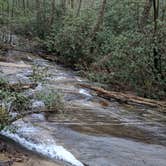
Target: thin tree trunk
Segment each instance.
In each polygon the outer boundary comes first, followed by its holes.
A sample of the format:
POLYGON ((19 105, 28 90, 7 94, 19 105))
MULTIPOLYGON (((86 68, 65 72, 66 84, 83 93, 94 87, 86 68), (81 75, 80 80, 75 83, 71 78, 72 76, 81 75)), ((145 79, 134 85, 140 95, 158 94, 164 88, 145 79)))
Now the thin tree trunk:
POLYGON ((94 39, 96 35, 96 34, 100 29, 101 26, 103 22, 105 9, 106 7, 107 0, 103 0, 99 13, 99 14, 96 25, 95 26, 93 29, 91 36, 91 39, 94 39))
POLYGON ((82 2, 82 0, 79 0, 79 6, 77 12, 77 18, 79 16, 81 8, 82 2))
POLYGON ((154 45, 155 45, 153 49, 153 58, 154 62, 155 76, 157 81, 160 77, 162 80, 163 75, 162 77, 162 70, 161 59, 161 55, 158 49, 157 48, 157 44, 155 39, 157 35, 158 28, 158 24, 159 10, 159 0, 153 0, 153 4, 154 16, 154 45))
POLYGON ((71 0, 71 8, 74 9, 74 0, 71 0))
POLYGON ((55 0, 52 0, 52 5, 51 3, 52 6, 50 19, 49 24, 50 27, 53 25, 55 16, 55 0))
POLYGON ((42 21, 40 21, 42 16, 41 13, 41 5, 40 0, 36 0, 36 13, 37 11, 36 16, 36 21, 38 29, 38 32, 37 32, 40 37, 41 33, 40 30, 41 26, 40 28, 41 24, 40 26, 41 22, 42 21))
POLYGON ((154 33, 158 32, 157 31, 157 21, 159 14, 159 0, 153 0, 153 4, 154 16, 154 33))
POLYGON ((165 17, 166 9, 166 4, 163 0, 162 2, 162 10, 161 21, 164 21, 165 17))

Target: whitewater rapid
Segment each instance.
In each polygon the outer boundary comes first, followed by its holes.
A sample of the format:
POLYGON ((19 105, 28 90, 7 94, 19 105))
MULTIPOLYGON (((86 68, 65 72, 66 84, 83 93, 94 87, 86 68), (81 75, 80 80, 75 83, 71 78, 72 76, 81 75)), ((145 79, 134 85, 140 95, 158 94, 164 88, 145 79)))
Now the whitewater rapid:
POLYGON ((49 132, 37 126, 34 126, 30 123, 26 123, 20 120, 14 124, 17 129, 15 132, 5 129, 0 134, 1 134, 17 142, 26 148, 33 151, 45 156, 46 156, 54 160, 60 160, 68 163, 74 166, 84 166, 80 161, 76 159, 72 153, 71 153, 66 149, 62 146, 58 145, 49 132))

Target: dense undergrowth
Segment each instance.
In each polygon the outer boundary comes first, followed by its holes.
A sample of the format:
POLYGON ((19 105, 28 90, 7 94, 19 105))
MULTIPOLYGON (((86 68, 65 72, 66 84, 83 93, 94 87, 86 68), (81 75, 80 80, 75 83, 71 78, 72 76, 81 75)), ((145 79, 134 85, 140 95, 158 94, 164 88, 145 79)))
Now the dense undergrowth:
MULTIPOLYGON (((79 17, 75 17, 75 13, 71 12, 60 21, 60 28, 55 27, 57 23, 54 24, 50 33, 46 38, 46 45, 49 51, 56 52, 62 62, 70 66, 80 69, 85 76, 94 81, 105 83, 112 89, 121 90, 134 90, 138 95, 153 98, 164 99, 166 94, 166 58, 165 54, 166 50, 166 27, 166 21, 164 20, 158 19, 158 30, 154 36, 154 25, 152 17, 153 13, 151 10, 151 15, 143 31, 141 30, 138 18, 137 4, 135 4, 127 0, 124 1, 108 2, 105 14, 104 23, 93 39, 90 38, 95 22, 96 17, 93 10, 88 10, 82 11, 82 13, 79 17), (156 49, 156 56, 155 54, 156 49)), ((139 12, 142 12, 142 7, 139 12)))
MULTIPOLYGON (((49 1, 45 1, 45 4, 40 3, 40 7, 30 7, 26 9, 28 11, 26 15, 19 7, 14 7, 17 11, 11 19, 13 29, 15 34, 16 33, 31 37, 37 36, 40 40, 40 45, 46 50, 56 55, 60 61, 69 66, 76 68, 85 76, 94 81, 95 81, 107 84, 109 88, 121 91, 130 90, 135 91, 138 95, 150 98, 161 99, 166 99, 166 43, 166 14, 164 9, 166 5, 164 1, 161 0, 158 5, 159 9, 157 15, 152 2, 143 0, 134 2, 130 0, 115 0, 111 1, 107 1, 106 8, 101 8, 103 1, 96 1, 95 5, 91 6, 92 5, 87 6, 83 3, 79 12, 78 2, 75 2, 75 6, 66 5, 64 9, 64 5, 58 2, 54 4, 49 1), (104 10, 103 17, 101 17, 102 9, 104 10), (99 22, 101 26, 97 26, 99 22)), ((3 19, 0 19, 1 24, 5 24, 3 19)))

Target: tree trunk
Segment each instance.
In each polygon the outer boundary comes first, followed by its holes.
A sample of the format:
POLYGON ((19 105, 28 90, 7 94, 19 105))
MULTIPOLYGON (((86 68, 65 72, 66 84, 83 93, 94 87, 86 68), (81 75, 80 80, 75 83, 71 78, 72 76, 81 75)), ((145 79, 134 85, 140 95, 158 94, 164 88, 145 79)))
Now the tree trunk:
POLYGON ((93 29, 91 36, 92 41, 95 37, 96 35, 96 34, 100 29, 101 26, 103 22, 105 9, 106 7, 107 0, 103 0, 99 13, 99 14, 96 25, 95 26, 93 29))
POLYGON ((36 0, 36 13, 37 11, 36 15, 36 19, 38 30, 38 35, 40 35, 40 29, 39 31, 41 24, 40 26, 41 20, 40 22, 41 16, 41 5, 40 0, 36 0))
POLYGON ((55 16, 55 0, 52 0, 51 6, 52 5, 51 13, 50 18, 49 25, 50 29, 52 25, 53 25, 55 16))
POLYGON ((154 72, 156 80, 158 80, 160 77, 162 80, 163 75, 162 77, 162 70, 161 59, 161 55, 158 49, 157 48, 157 44, 155 39, 157 35, 158 26, 157 23, 159 15, 159 0, 153 0, 153 4, 154 16, 154 41, 155 47, 153 49, 153 56, 154 64, 155 74, 154 72))
POLYGON ((71 8, 74 9, 74 0, 71 0, 71 8))
POLYGON ((81 8, 82 2, 82 0, 79 0, 79 6, 77 12, 77 18, 79 16, 81 8))
POLYGON ((161 108, 160 111, 166 112, 166 102, 164 101, 159 101, 151 99, 149 99, 137 96, 131 94, 127 94, 119 92, 111 91, 104 90, 103 88, 95 87, 91 85, 85 84, 77 84, 80 85, 82 87, 90 89, 96 92, 97 95, 104 98, 108 99, 112 99, 110 98, 117 100, 117 101, 129 104, 135 104, 144 105, 148 106, 153 107, 161 108))

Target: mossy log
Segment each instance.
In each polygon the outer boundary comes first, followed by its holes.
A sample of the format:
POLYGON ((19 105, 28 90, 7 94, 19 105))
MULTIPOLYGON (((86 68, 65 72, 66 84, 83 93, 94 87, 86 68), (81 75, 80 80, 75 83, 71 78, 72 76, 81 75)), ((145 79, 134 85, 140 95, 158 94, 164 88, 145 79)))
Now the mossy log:
POLYGON ((117 101, 129 104, 133 103, 141 105, 144 105, 152 107, 160 108, 162 108, 158 110, 163 110, 161 111, 166 112, 166 101, 161 101, 145 98, 141 97, 131 94, 121 93, 123 92, 108 91, 102 88, 97 87, 87 84, 79 84, 79 86, 90 89, 95 91, 98 96, 108 99, 112 99, 110 98, 117 100, 117 101))

